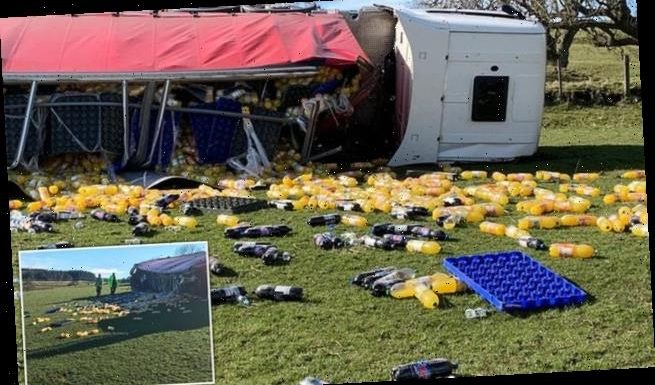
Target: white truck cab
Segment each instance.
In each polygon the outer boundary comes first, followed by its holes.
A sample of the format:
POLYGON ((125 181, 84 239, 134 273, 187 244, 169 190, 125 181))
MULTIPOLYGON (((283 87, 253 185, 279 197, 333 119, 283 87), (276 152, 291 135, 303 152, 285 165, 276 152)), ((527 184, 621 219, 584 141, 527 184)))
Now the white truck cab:
POLYGON ((546 32, 544 27, 536 22, 514 18, 503 12, 409 9, 395 9, 397 20, 395 42, 396 74, 396 134, 403 140, 388 165, 397 166, 445 161, 501 161, 534 154, 538 147, 542 118, 546 64, 546 32))

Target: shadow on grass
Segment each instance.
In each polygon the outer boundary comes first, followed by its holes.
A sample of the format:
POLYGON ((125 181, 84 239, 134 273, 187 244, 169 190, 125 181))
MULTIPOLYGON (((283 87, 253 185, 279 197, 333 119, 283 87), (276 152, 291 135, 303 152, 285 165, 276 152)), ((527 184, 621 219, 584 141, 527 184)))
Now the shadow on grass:
POLYGON ((207 300, 198 300, 184 304, 186 310, 192 311, 185 313, 180 308, 172 308, 168 313, 166 304, 152 308, 160 313, 154 313, 150 311, 138 314, 130 314, 124 317, 103 320, 98 323, 98 328, 107 334, 81 341, 75 341, 54 347, 32 350, 28 350, 27 358, 43 358, 103 347, 119 343, 146 335, 174 331, 184 331, 202 328, 209 328, 209 312, 207 300), (113 327, 114 331, 109 331, 109 326, 113 327), (134 318, 141 317, 140 321, 134 318))
MULTIPOLYGON (((539 169, 557 171, 565 173, 609 171, 631 169, 643 169, 645 165, 643 145, 582 145, 578 146, 544 146, 539 148, 536 154, 530 157, 520 158, 510 162, 488 163, 478 162, 460 164, 467 169, 473 169, 477 168, 491 171, 512 172, 525 172, 531 169, 539 169)), ((402 175, 408 171, 421 170, 429 171, 434 170, 434 165, 412 165, 393 170, 402 175)))

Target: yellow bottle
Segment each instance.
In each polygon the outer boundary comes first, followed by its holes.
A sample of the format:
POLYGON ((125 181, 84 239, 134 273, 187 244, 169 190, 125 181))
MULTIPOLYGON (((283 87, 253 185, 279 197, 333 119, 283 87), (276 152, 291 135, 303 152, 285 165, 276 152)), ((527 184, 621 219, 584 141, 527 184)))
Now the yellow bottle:
POLYGON ((366 227, 368 224, 367 219, 361 216, 353 215, 342 215, 341 218, 341 223, 344 224, 357 227, 366 227))
POLYGON ((627 179, 641 179, 646 177, 646 175, 645 170, 633 170, 625 172, 621 176, 622 178, 627 179))
POLYGON ((537 216, 554 211, 555 207, 555 201, 549 200, 542 200, 537 203, 531 206, 529 210, 529 213, 537 216))
POLYGON ((603 200, 604 204, 609 205, 616 203, 619 199, 619 195, 615 193, 611 194, 608 194, 603 197, 603 200))
POLYGON ((636 224, 631 227, 630 230, 633 235, 641 237, 648 237, 649 235, 648 230, 648 226, 645 224, 636 224))
POLYGON ((174 222, 173 218, 166 214, 161 214, 159 217, 162 225, 165 226, 170 226, 174 224, 174 222))
POLYGON ((394 298, 398 299, 402 299, 414 297, 415 291, 415 286, 419 284, 426 285, 431 285, 432 280, 431 276, 423 276, 418 278, 412 279, 402 282, 395 284, 389 289, 389 295, 394 298))
POLYGON ((595 197, 599 196, 601 192, 599 188, 597 188, 590 186, 578 186, 575 191, 576 194, 590 196, 595 197))
POLYGON ((505 236, 515 239, 518 239, 524 237, 530 237, 530 234, 525 230, 524 230, 512 225, 510 225, 505 227, 505 236))
POLYGON ((644 193, 646 192, 646 182, 644 181, 633 181, 628 184, 628 187, 631 192, 635 192, 644 193))
POLYGON ((570 257, 582 259, 587 259, 592 257, 594 253, 594 250, 592 246, 584 244, 560 243, 552 243, 549 249, 549 253, 551 257, 562 258, 568 258, 570 257))
POLYGON ((612 223, 608 218, 602 216, 597 219, 596 226, 603 232, 611 232, 613 228, 612 223))
POLYGON ((407 241, 406 249, 411 252, 417 252, 429 255, 434 255, 438 254, 441 250, 441 246, 437 242, 433 241, 413 240, 407 241))
POLYGON ((174 218, 175 224, 192 229, 196 228, 198 224, 198 222, 196 218, 187 216, 179 216, 181 217, 176 217, 174 218))
POLYGON ((467 286, 461 281, 454 277, 443 274, 437 276, 436 274, 432 276, 431 283, 431 289, 437 294, 451 294, 463 292, 467 290, 467 286))
POLYGON ((626 225, 621 221, 617 215, 613 215, 608 218, 608 219, 611 223, 613 232, 619 232, 617 233, 623 232, 625 231, 626 225))
POLYGON ((41 201, 45 201, 49 199, 50 197, 50 195, 47 187, 38 187, 37 192, 38 190, 39 196, 41 201))
POLYGON ((598 179, 600 175, 598 174, 600 173, 577 173, 573 175, 573 180, 580 182, 592 182, 598 179))
POLYGON ((432 309, 439 306, 439 299, 436 293, 432 290, 430 286, 422 284, 417 284, 414 289, 414 295, 421 303, 425 308, 432 309))
POLYGON ((484 214, 477 210, 470 210, 467 214, 465 218, 465 219, 467 223, 475 223, 480 222, 484 220, 484 214))
POLYGON ((302 197, 292 202, 294 211, 295 210, 301 210, 305 208, 308 202, 309 198, 305 196, 302 197))
POLYGON ((51 195, 55 195, 59 193, 59 187, 57 185, 53 184, 48 187, 48 191, 51 195))
POLYGON ((488 203, 484 204, 480 204, 473 207, 478 207, 482 209, 483 213, 484 216, 488 216, 497 217, 501 216, 505 214, 505 209, 500 204, 494 203, 488 203))
POLYGON ((505 174, 498 172, 493 172, 491 178, 495 181, 505 181, 507 178, 505 174))
POLYGON ((498 236, 502 236, 505 235, 506 228, 505 225, 497 223, 489 222, 490 221, 485 221, 481 223, 480 223, 479 227, 482 232, 498 236))
POLYGON ((598 217, 591 215, 565 215, 560 218, 560 222, 562 226, 572 227, 573 226, 593 226, 597 224, 598 217))
POLYGON ((485 171, 464 171, 460 173, 460 178, 464 180, 479 179, 486 179, 487 177, 487 172, 485 171))
POLYGON ((524 181, 531 180, 535 177, 531 174, 527 173, 510 173, 512 174, 507 174, 507 180, 510 181, 524 181))
POLYGON ((219 225, 230 227, 236 226, 239 222, 240 221, 238 217, 236 216, 230 215, 220 214, 217 216, 216 223, 219 225))
POLYGON ((149 214, 146 218, 148 223, 153 226, 158 226, 162 224, 161 218, 160 218, 158 214, 153 215, 149 214))
POLYGON ((547 229, 551 229, 559 227, 560 223, 559 218, 555 217, 545 216, 527 216, 518 220, 518 226, 520 229, 527 230, 533 228, 547 229))
POLYGON ((39 202, 32 202, 28 203, 26 208, 29 213, 33 213, 38 211, 42 209, 44 206, 43 202, 37 201, 39 202))
POLYGON ((9 209, 12 210, 18 210, 22 208, 23 206, 23 205, 22 201, 18 200, 10 200, 9 203, 9 209))

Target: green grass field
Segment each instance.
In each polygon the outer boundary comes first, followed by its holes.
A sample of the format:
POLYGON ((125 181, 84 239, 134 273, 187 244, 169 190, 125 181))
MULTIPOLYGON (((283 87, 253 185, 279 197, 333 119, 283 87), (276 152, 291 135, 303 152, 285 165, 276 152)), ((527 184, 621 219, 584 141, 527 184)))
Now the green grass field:
MULTIPOLYGON (((640 77, 639 46, 629 46, 618 48, 604 48, 595 46, 584 32, 579 32, 576 36, 570 51, 569 65, 563 72, 563 91, 588 90, 595 90, 613 93, 622 93, 623 87, 624 69, 623 54, 630 56, 630 88, 640 88, 640 77)), ((546 89, 550 91, 557 91, 558 87, 556 66, 551 63, 547 68, 547 74, 546 89)))
MULTIPOLYGON (((73 313, 58 312, 44 315, 45 310, 55 307, 68 307, 90 305, 95 299, 95 286, 88 284, 26 291, 24 295, 26 318, 27 371, 29 384, 47 384, 116 383, 123 384, 211 382, 210 338, 208 328, 206 300, 186 307, 196 310, 189 314, 173 311, 154 314, 150 311, 102 320, 97 324, 88 324, 80 320, 63 325, 46 332, 40 330, 49 323, 61 321, 71 317, 73 313), (96 329, 100 330, 99 334, 83 338, 77 337, 74 333, 96 329), (33 325, 37 317, 50 317, 50 322, 33 325), (59 333, 70 333, 72 338, 58 339, 59 333), (142 320, 134 320, 138 315, 142 320)), ((130 293, 129 285, 121 285, 116 294, 130 293)), ((105 295, 101 295, 100 301, 112 301, 105 295)))
MULTIPOLYGON (((593 299, 582 307, 544 311, 519 317, 497 312, 483 320, 466 320, 463 310, 487 304, 474 293, 446 297, 447 307, 432 311, 421 308, 419 301, 376 298, 347 282, 351 276, 376 266, 389 265, 415 268, 420 276, 443 270, 441 263, 444 257, 519 248, 512 239, 481 234, 476 226, 452 230, 457 242, 441 242, 443 250, 437 257, 355 248, 351 250, 324 252, 312 246, 311 237, 317 231, 304 223, 312 211, 286 212, 272 209, 240 216, 242 220, 258 224, 287 223, 295 230, 291 236, 272 241, 295 257, 288 266, 266 267, 258 260, 241 257, 231 252, 232 241, 226 240, 211 213, 200 218, 201 226, 195 230, 176 233, 162 231, 147 241, 153 243, 177 241, 208 241, 210 252, 239 274, 231 278, 212 277, 212 286, 240 283, 250 291, 262 283, 301 285, 307 294, 305 303, 276 303, 256 300, 251 308, 227 305, 213 307, 213 321, 217 382, 270 385, 293 384, 309 374, 337 383, 388 380, 392 366, 423 358, 446 357, 459 362, 461 375, 485 375, 654 366, 655 362, 648 241, 628 234, 603 234, 596 227, 561 230, 538 230, 531 232, 548 243, 560 240, 593 244, 598 256, 590 261, 552 259, 543 252, 529 251, 537 260, 581 286, 593 299)), ((539 169, 567 172, 604 171, 602 178, 594 184, 606 193, 623 180, 616 178, 624 169, 645 168, 640 104, 598 108, 569 108, 562 106, 546 108, 540 149, 534 157, 510 163, 464 166, 468 169, 533 172, 539 169)), ((12 234, 15 266, 17 249, 32 249, 40 244, 66 238, 80 247, 119 244, 131 237, 129 225, 88 222, 84 230, 74 230, 71 224, 59 224, 60 235, 12 234)), ((185 349, 164 350, 171 345, 163 337, 147 336, 138 345, 148 344, 156 367, 187 364, 185 349)), ((603 215, 616 211, 619 205, 605 206, 599 198, 593 198, 592 214, 603 215)), ((509 214, 497 220, 508 225, 521 216, 510 203, 509 214)), ((366 215, 370 223, 389 221, 387 214, 366 215)), ((50 375, 63 376, 69 368, 62 362, 50 375)), ((103 356, 90 357, 89 365, 103 356)), ((539 185, 556 190, 557 185, 539 185)), ((338 232, 349 228, 340 225, 338 232)), ((131 367, 123 372, 139 370, 131 367)))

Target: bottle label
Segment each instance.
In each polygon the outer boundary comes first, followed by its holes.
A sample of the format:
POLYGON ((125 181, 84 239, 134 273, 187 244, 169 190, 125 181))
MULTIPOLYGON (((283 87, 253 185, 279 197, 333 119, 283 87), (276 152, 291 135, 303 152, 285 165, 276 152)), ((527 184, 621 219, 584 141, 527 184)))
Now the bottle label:
POLYGON ((572 257, 574 253, 575 248, 574 245, 560 245, 559 249, 559 253, 561 257, 572 257))
POLYGON ((397 233, 403 233, 407 232, 409 228, 408 225, 395 225, 393 228, 394 232, 397 233))
POLYGON ((292 287, 290 286, 277 286, 275 289, 275 291, 283 295, 290 295, 290 294, 292 287))
POLYGON ((240 295, 240 291, 239 291, 238 287, 234 286, 224 288, 226 297, 229 297, 236 296, 240 295))
POLYGON ((429 366, 428 368, 428 363, 423 361, 424 362, 417 363, 415 370, 416 376, 421 379, 429 379, 430 375, 429 366))

